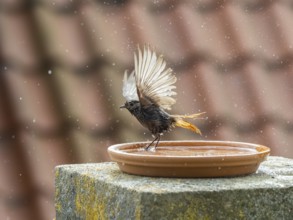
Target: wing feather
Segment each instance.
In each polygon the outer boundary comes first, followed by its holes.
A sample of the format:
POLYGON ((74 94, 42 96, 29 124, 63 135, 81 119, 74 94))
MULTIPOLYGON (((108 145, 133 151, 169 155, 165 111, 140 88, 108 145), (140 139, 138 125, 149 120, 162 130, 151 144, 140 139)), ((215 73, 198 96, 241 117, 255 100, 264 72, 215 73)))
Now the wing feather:
POLYGON ((136 87, 136 83, 135 78, 134 71, 128 76, 127 71, 125 71, 123 81, 123 88, 122 90, 124 98, 128 101, 137 100, 137 101, 139 100, 136 87))
POLYGON ((138 47, 138 53, 134 55, 135 67, 135 81, 137 89, 138 99, 144 104, 153 103, 165 109, 171 109, 171 107, 176 101, 172 96, 176 95, 176 92, 171 91, 177 87, 174 84, 177 80, 171 68, 166 69, 166 63, 162 56, 157 57, 156 53, 151 51, 149 47, 144 47, 143 52, 138 47))

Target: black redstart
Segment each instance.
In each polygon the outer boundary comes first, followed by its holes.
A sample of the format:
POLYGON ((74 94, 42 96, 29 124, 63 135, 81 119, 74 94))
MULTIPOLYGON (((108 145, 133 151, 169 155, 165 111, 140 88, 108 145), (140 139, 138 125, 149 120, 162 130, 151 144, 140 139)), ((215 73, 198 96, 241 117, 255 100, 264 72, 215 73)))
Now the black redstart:
POLYGON ((161 135, 165 132, 176 126, 191 130, 196 133, 201 134, 200 130, 194 125, 183 120, 183 118, 197 118, 205 112, 189 115, 172 115, 167 113, 165 109, 170 110, 172 105, 177 101, 171 97, 177 94, 172 90, 176 88, 174 84, 177 80, 171 68, 166 68, 166 63, 161 55, 158 58, 155 52, 151 51, 149 47, 144 47, 143 54, 138 47, 138 53, 134 55, 135 67, 134 71, 128 76, 126 71, 124 75, 123 84, 123 95, 127 102, 119 108, 127 108, 131 114, 135 116, 142 125, 150 130, 155 139, 145 148, 147 150, 157 140, 155 147, 156 148, 160 140, 161 135))

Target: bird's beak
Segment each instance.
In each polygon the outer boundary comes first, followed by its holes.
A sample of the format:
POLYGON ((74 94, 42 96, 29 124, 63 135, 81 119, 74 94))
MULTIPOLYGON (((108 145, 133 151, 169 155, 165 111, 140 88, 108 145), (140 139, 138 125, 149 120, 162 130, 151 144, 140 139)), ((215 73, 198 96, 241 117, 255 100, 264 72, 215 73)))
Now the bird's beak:
POLYGON ((126 108, 126 107, 127 106, 123 105, 119 107, 121 108, 119 109, 126 108))

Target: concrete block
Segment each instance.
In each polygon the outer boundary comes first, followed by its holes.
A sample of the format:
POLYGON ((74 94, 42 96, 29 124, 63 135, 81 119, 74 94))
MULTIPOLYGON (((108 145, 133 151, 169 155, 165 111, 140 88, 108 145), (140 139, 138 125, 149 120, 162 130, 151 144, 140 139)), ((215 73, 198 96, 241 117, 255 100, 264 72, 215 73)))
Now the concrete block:
POLYGON ((56 167, 56 219, 123 219, 204 219, 274 219, 293 220, 293 160, 280 157, 271 157, 262 163, 257 173, 247 176, 228 178, 202 178, 198 179, 160 178, 143 177, 125 174, 120 171, 115 163, 106 163, 65 165, 56 167))

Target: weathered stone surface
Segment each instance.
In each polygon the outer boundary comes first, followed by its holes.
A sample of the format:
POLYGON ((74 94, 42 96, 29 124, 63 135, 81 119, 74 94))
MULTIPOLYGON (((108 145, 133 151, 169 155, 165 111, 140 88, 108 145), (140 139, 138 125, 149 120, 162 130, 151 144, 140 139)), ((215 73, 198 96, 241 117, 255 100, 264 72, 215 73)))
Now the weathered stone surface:
POLYGON ((227 178, 184 179, 162 178, 152 178, 129 175, 120 172, 117 165, 113 163, 87 164, 57 166, 56 171, 56 219, 169 219, 284 219, 293 220, 293 160, 279 157, 270 157, 260 167, 257 173, 243 177, 227 178))

